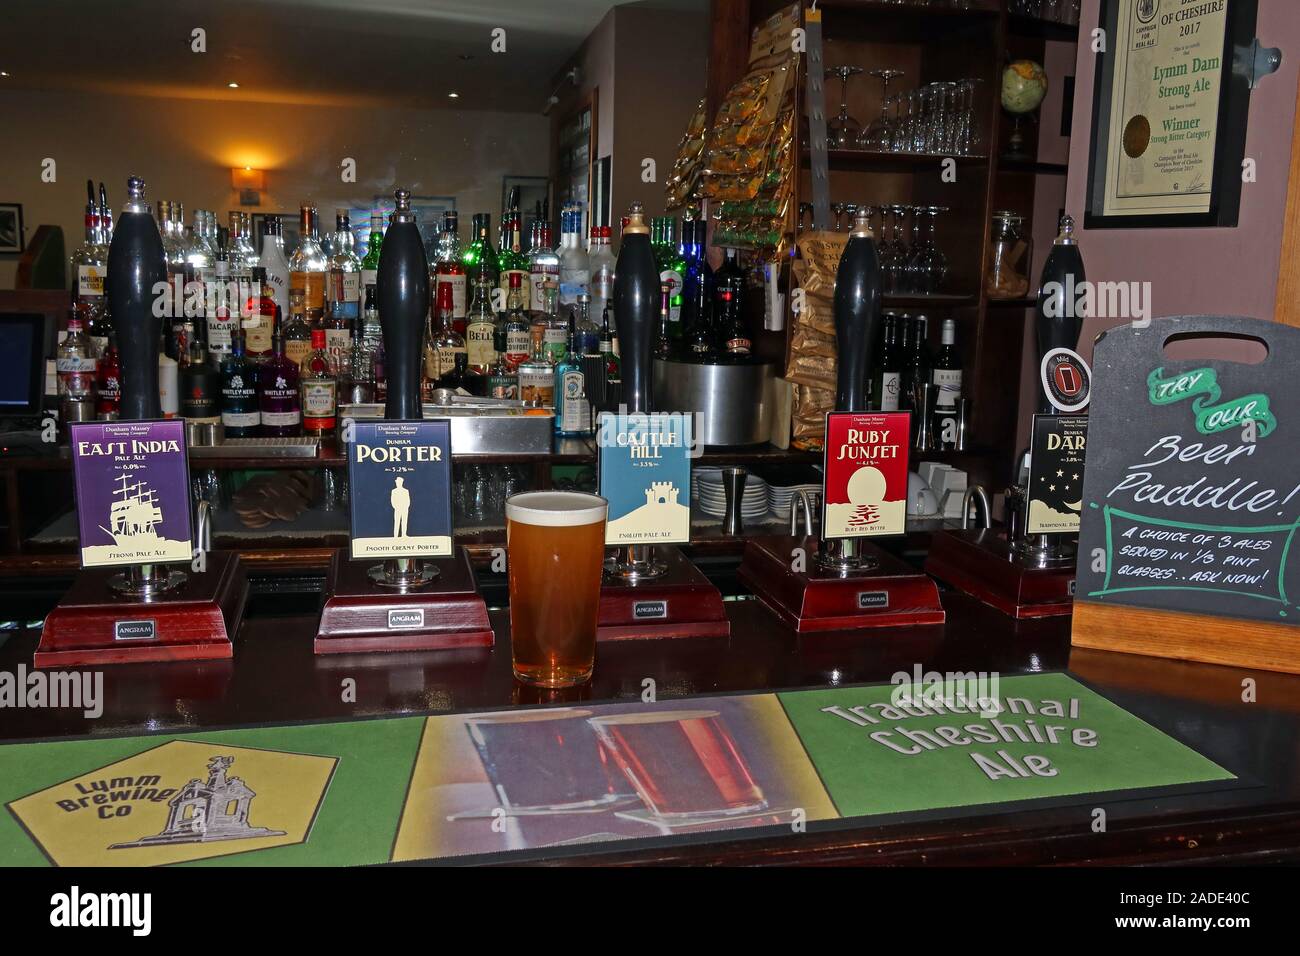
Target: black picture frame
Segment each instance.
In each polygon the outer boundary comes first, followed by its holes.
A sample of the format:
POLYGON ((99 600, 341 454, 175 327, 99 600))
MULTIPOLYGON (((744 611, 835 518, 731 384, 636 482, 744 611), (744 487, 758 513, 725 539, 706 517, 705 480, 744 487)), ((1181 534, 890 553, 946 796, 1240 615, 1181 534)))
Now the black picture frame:
POLYGON ((0 203, 0 254, 22 254, 25 250, 25 238, 22 205, 17 203, 0 203))
MULTIPOLYGON (((1109 134, 1118 18, 1122 0, 1101 0, 1098 25, 1107 39, 1106 51, 1096 55, 1084 228, 1089 229, 1142 228, 1236 227, 1239 220, 1243 165, 1250 99, 1250 78, 1237 61, 1241 51, 1248 50, 1256 33, 1258 0, 1227 0, 1227 24, 1222 52, 1216 137, 1209 208, 1206 212, 1186 213, 1104 214, 1105 184, 1110 152, 1109 134)), ((1083 33, 1080 42, 1089 42, 1083 33)))

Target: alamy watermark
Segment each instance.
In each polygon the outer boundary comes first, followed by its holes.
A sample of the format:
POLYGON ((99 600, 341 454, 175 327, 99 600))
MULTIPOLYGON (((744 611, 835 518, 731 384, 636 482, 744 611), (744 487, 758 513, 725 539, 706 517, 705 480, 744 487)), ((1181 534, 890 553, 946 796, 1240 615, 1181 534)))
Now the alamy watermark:
POLYGON ((1148 326, 1152 318, 1152 284, 1148 281, 1117 282, 1091 282, 1087 280, 1076 281, 1072 274, 1067 274, 1064 283, 1051 281, 1043 285, 1040 295, 1044 297, 1044 313, 1049 318, 1058 318, 1066 315, 1102 319, 1125 320, 1140 328, 1148 326))
POLYGON ((103 671, 62 671, 28 670, 25 665, 19 663, 16 672, 0 671, 0 709, 48 708, 81 710, 87 719, 97 719, 103 714, 103 671))

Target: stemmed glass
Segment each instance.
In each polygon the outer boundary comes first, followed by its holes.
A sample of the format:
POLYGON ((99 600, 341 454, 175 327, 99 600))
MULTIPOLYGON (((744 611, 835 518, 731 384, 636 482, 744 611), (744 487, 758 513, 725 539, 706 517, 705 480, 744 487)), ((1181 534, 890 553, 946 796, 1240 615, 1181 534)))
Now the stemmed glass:
POLYGON ((936 238, 936 227, 937 217, 940 212, 946 212, 948 207, 931 206, 914 208, 914 222, 919 222, 923 214, 928 217, 926 238, 919 240, 910 257, 908 271, 912 281, 913 291, 919 294, 934 294, 939 292, 948 271, 947 256, 938 248, 936 238))
POLYGON ((881 116, 873 121, 863 134, 861 144, 864 149, 887 151, 892 147, 892 133, 888 116, 888 109, 890 105, 889 85, 892 79, 903 76, 905 71, 890 69, 875 69, 868 72, 882 81, 881 116))
POLYGON ((975 115, 976 84, 983 81, 978 78, 965 78, 958 83, 958 98, 960 117, 958 127, 957 151, 964 155, 973 155, 982 142, 982 136, 975 115))
POLYGON ((831 119, 827 125, 828 145, 834 148, 854 148, 858 146, 861 134, 861 124, 847 113, 847 82, 849 77, 864 72, 862 67, 843 65, 826 69, 826 74, 840 77, 841 83, 841 101, 839 114, 831 119))

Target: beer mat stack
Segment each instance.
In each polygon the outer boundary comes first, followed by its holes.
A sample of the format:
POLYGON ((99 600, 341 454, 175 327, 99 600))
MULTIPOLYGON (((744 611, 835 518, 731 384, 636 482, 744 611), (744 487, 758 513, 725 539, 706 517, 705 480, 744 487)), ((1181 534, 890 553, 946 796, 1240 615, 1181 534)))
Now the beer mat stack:
POLYGON ((810 231, 800 235, 796 244, 800 256, 792 262, 793 277, 802 295, 802 305, 793 310, 789 355, 785 378, 796 386, 792 411, 792 445, 803 450, 820 449, 824 440, 825 414, 833 409, 836 384, 836 347, 833 302, 838 265, 848 241, 848 233, 825 231, 810 231))

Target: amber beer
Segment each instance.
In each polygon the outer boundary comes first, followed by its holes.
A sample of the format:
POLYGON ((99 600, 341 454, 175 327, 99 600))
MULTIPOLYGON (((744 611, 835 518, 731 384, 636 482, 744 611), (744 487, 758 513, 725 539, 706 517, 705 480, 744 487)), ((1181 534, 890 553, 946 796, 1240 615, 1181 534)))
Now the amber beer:
POLYGON ((551 688, 581 684, 590 678, 594 661, 607 503, 599 496, 577 492, 539 491, 511 496, 506 502, 510 610, 514 674, 524 682, 551 688))

